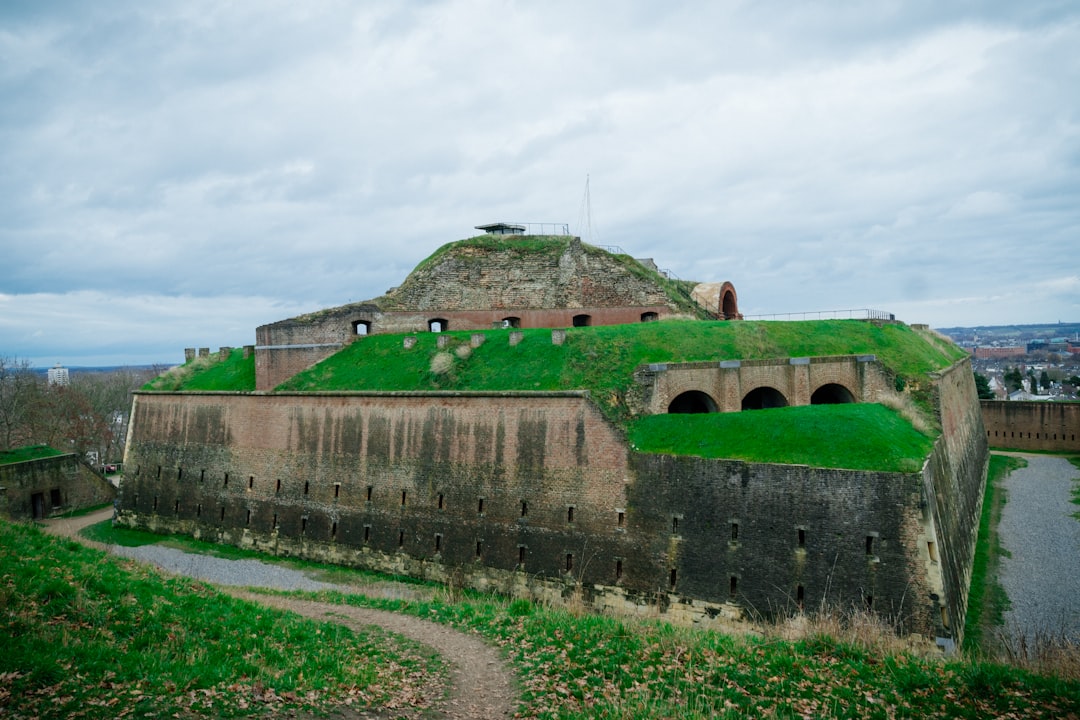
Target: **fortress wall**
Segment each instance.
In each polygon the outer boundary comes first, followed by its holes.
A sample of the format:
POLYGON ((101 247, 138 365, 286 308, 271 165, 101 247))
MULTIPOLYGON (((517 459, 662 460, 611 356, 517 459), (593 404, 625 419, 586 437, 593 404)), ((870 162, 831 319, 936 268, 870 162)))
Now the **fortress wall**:
MULTIPOLYGON (((927 508, 925 542, 935 542, 934 553, 939 559, 928 566, 928 570, 940 573, 943 593, 941 597, 943 632, 959 641, 962 637, 974 551, 977 538, 989 457, 970 361, 965 358, 936 376, 934 384, 935 403, 942 432, 923 471, 927 508)), ((928 555, 926 547, 919 549, 924 560, 928 555)))
POLYGON ((124 524, 188 533, 235 544, 381 568, 397 563, 415 573, 440 575, 449 566, 490 578, 498 570, 504 579, 520 569, 541 578, 615 584, 615 566, 607 557, 635 558, 634 542, 618 526, 618 512, 625 507, 626 449, 623 439, 585 398, 577 394, 514 395, 292 395, 160 394, 137 394, 119 517, 124 524))
POLYGON ((715 603, 736 602, 757 617, 788 613, 801 604, 810 611, 822 608, 861 609, 867 607, 899 621, 905 631, 933 634, 936 611, 923 567, 910 559, 918 554, 917 539, 922 531, 922 482, 919 474, 878 473, 673 456, 636 454, 630 458, 639 481, 630 488, 629 517, 647 540, 648 565, 663 567, 675 572, 674 592, 715 603))
POLYGON ((1067 403, 1028 401, 1022 402, 985 400, 979 402, 986 432, 986 439, 991 447, 1010 449, 1059 452, 1080 451, 1080 403, 1067 403))
POLYGON ((0 511, 13 519, 30 519, 35 517, 34 494, 40 494, 40 511, 43 516, 99 505, 115 500, 116 490, 110 482, 96 473, 76 455, 68 454, 52 457, 0 465, 0 511))

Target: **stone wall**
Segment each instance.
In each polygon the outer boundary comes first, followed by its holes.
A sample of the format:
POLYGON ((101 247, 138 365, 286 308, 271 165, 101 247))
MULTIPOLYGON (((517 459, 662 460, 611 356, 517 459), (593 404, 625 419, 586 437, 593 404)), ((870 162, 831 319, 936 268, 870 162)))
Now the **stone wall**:
POLYGON ((919 559, 919 540, 927 534, 921 509, 925 499, 921 474, 879 473, 657 455, 634 455, 632 460, 638 481, 630 489, 629 514, 644 542, 650 565, 668 568, 665 589, 713 603, 734 602, 753 616, 770 617, 803 608, 871 609, 895 621, 904 631, 935 635, 938 612, 924 563, 919 559))
POLYGON ((991 447, 1009 449, 1060 452, 1080 452, 1080 403, 1067 403, 1026 401, 1022 402, 985 400, 980 402, 987 441, 991 447))
MULTIPOLYGON (((528 243, 516 248, 512 239, 495 249, 459 243, 414 270, 405 281, 382 297, 260 326, 256 331, 256 390, 268 390, 366 334, 428 332, 434 319, 442 321, 444 330, 486 330, 508 318, 516 318, 520 328, 575 326, 575 316, 588 316, 588 325, 624 324, 664 318, 694 309, 694 303, 687 298, 682 309, 661 285, 659 276, 634 261, 583 245, 578 238, 550 238, 549 245, 532 246, 538 239, 530 236, 528 243)), ((737 316, 737 302, 730 287, 731 309, 737 316)))
POLYGON ((929 504, 929 519, 939 540, 931 554, 939 559, 943 586, 940 598, 942 622, 954 638, 961 639, 966 611, 972 564, 977 537, 989 457, 974 379, 969 359, 962 359, 945 371, 932 375, 934 404, 942 431, 924 471, 925 491, 929 504))
POLYGON ((897 619, 905 630, 946 638, 960 634, 987 455, 969 366, 941 374, 938 395, 944 433, 921 474, 874 473, 635 454, 583 393, 136 394, 119 516, 121 524, 192 535, 257 549, 553 599, 579 591, 593 606, 633 612, 653 608, 683 622, 715 623, 747 614, 765 616, 803 606, 865 607, 897 619))
POLYGON ((14 519, 33 519, 107 503, 116 498, 116 488, 92 469, 75 454, 67 454, 58 456, 16 463, 0 465, 0 506, 6 506, 5 514, 14 519))

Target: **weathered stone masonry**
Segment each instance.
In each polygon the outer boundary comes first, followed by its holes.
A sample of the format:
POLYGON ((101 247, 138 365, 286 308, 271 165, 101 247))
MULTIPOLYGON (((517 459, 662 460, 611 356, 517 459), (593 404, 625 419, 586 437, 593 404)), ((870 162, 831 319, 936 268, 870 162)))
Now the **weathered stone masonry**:
POLYGON ((59 513, 93 506, 109 502, 116 498, 116 489, 111 483, 92 469, 81 457, 74 454, 67 454, 58 456, 0 465, 0 515, 20 519, 42 518, 59 513))
POLYGON ((579 586, 595 606, 627 610, 656 605, 689 622, 826 605, 867 607, 897 619, 904 629, 931 636, 960 637, 987 453, 970 368, 964 361, 936 379, 943 434, 920 474, 875 473, 635 454, 584 393, 136 394, 119 520, 123 524, 180 532, 267 551, 398 572, 535 596, 557 597, 579 586))

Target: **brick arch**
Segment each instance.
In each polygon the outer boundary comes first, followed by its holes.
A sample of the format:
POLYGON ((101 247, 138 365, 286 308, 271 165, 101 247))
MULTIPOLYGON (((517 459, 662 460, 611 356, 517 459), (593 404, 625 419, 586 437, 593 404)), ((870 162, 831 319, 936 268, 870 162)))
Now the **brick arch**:
POLYGON ((741 319, 742 316, 738 309, 737 293, 732 283, 725 281, 722 285, 719 294, 719 308, 722 319, 728 320, 741 319))
POLYGON ((714 413, 719 411, 719 407, 716 401, 709 393, 699 390, 687 390, 674 397, 668 405, 667 412, 671 414, 683 414, 714 413))
POLYGON ((853 403, 857 402, 857 397, 853 391, 842 383, 836 382, 823 382, 811 392, 810 400, 810 404, 836 404, 853 403))
POLYGON ((743 395, 741 405, 741 410, 747 410, 783 407, 790 405, 788 398, 777 388, 767 385, 759 385, 743 395))

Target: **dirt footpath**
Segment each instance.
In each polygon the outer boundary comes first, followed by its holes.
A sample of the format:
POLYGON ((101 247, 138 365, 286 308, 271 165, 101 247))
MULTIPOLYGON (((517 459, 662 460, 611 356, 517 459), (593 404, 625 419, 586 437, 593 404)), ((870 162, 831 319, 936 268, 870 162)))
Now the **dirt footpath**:
MULTIPOLYGON (((416 713, 415 717, 471 720, 513 717, 519 699, 512 673, 497 652, 477 637, 420 618, 379 610, 323 603, 287 597, 262 595, 241 589, 221 587, 223 591, 245 600, 293 612, 316 620, 334 622, 353 629, 374 625, 427 645, 442 656, 450 670, 449 688, 431 688, 430 708, 416 713)), ((106 550, 110 548, 84 539, 77 534, 85 527, 108 519, 112 516, 112 508, 86 516, 45 521, 48 531, 60 535, 74 537, 85 543, 106 550)), ((414 716, 401 708, 388 712, 374 710, 366 714, 343 708, 339 716, 345 718, 397 718, 414 716)))

